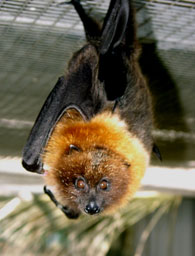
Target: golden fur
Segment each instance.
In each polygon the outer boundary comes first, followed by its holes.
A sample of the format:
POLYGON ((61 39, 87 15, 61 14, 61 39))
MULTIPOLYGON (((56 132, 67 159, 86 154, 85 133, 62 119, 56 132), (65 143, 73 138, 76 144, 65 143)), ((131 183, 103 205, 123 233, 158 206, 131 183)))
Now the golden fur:
POLYGON ((107 208, 107 210, 111 210, 123 205, 127 199, 131 198, 138 188, 149 161, 149 155, 142 144, 139 139, 128 131, 126 125, 116 114, 112 114, 108 112, 104 112, 96 116, 89 121, 84 121, 79 114, 74 110, 69 110, 61 119, 56 126, 46 148, 45 153, 43 157, 43 161, 46 166, 49 166, 48 173, 45 177, 46 184, 57 186, 58 196, 63 203, 70 201, 66 196, 67 190, 62 186, 68 176, 74 176, 74 166, 78 166, 78 168, 82 169, 79 164, 83 161, 85 162, 85 166, 82 175, 89 177, 91 184, 95 183, 101 176, 109 175, 115 178, 116 189, 112 192, 112 202, 107 208), (68 151, 71 144, 75 145, 82 150, 83 153, 77 152, 72 155, 68 155, 68 151), (59 172, 60 179, 56 178, 56 172, 59 172), (95 152, 97 148, 102 149, 99 153, 95 152), (98 158, 98 154, 102 156, 98 158), (93 156, 96 154, 95 159, 93 156))

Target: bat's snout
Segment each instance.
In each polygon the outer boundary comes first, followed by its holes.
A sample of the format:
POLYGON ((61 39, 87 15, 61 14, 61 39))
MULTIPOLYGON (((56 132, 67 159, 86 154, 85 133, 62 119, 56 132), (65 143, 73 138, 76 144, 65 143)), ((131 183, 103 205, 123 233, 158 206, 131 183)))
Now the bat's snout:
POLYGON ((86 213, 91 215, 98 214, 100 212, 100 208, 97 204, 96 201, 90 201, 86 206, 84 210, 85 212, 86 213))

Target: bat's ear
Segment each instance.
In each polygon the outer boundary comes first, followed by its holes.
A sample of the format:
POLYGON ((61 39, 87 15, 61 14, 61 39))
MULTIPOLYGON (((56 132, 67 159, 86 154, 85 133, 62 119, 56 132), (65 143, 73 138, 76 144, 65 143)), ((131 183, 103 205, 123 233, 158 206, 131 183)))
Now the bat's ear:
POLYGON ((111 0, 109 8, 106 16, 104 22, 102 32, 100 48, 100 54, 104 55, 105 54, 110 51, 111 51, 117 47, 125 38, 126 31, 129 19, 130 8, 130 4, 129 0, 111 0))
POLYGON ((85 121, 86 119, 81 111, 76 108, 70 108, 66 110, 63 115, 61 119, 62 121, 62 119, 65 120, 65 121, 71 123, 69 122, 81 121, 85 121))

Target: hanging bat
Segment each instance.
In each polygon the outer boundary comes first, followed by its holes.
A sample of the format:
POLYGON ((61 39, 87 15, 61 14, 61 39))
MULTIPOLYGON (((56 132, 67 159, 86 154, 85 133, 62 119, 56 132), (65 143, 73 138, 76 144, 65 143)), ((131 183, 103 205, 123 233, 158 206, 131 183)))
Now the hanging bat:
POLYGON ((59 78, 55 86, 46 100, 35 122, 23 151, 23 165, 29 172, 44 173, 45 183, 54 189, 55 195, 45 186, 44 191, 59 208, 70 218, 76 218, 83 212, 91 215, 114 210, 124 205, 127 200, 132 197, 138 188, 149 162, 152 150, 159 156, 158 148, 154 145, 151 133, 153 125, 152 111, 150 94, 138 64, 138 56, 139 48, 137 43, 133 9, 130 0, 111 0, 110 5, 102 26, 86 14, 79 0, 72 0, 71 2, 83 23, 87 40, 87 44, 75 53, 69 63, 66 75, 59 78))

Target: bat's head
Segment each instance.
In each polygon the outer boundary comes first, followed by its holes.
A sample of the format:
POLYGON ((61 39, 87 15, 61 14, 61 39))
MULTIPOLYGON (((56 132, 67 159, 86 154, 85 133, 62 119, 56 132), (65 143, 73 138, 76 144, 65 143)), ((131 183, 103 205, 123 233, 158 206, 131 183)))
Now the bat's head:
POLYGON ((128 181, 130 177, 128 170, 130 168, 130 164, 126 162, 123 158, 106 148, 91 145, 88 150, 81 149, 81 147, 71 144, 60 158, 60 160, 55 168, 50 170, 46 176, 46 180, 50 180, 48 182, 56 187, 56 192, 60 198, 60 203, 73 205, 77 206, 81 211, 90 214, 97 214, 110 207, 114 204, 115 205, 121 201, 121 196, 127 193, 128 189, 128 181))
POLYGON ((45 177, 46 183, 55 187, 56 195, 57 199, 63 204, 76 208, 83 212, 91 215, 114 209, 121 206, 130 197, 134 194, 138 187, 148 162, 148 154, 138 139, 130 136, 126 129, 125 124, 116 117, 105 113, 95 116, 89 123, 79 119, 79 114, 73 111, 63 117, 56 127, 47 146, 45 154, 43 158, 44 162, 49 168, 45 177), (72 119, 69 118, 73 113, 77 115, 72 119))

